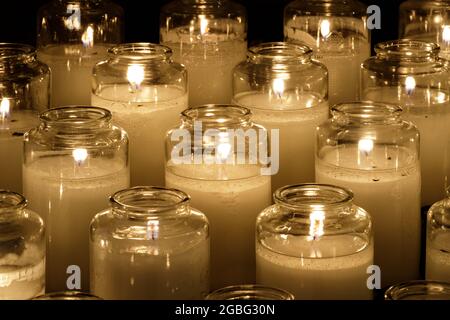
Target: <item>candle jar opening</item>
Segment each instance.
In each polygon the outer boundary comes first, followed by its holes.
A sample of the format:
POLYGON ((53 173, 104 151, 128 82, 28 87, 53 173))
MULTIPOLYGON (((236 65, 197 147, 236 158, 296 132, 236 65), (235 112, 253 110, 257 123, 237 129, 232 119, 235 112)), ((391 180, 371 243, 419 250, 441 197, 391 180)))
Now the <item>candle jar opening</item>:
POLYGON ((4 190, 0 190, 0 220, 7 219, 16 213, 24 209, 27 205, 27 201, 22 195, 17 193, 4 190))
POLYGON ((310 60, 313 53, 312 49, 305 45, 295 44, 291 44, 283 42, 271 42, 265 43, 250 48, 247 55, 249 60, 253 63, 268 64, 274 65, 287 64, 291 64, 302 63, 310 60))
POLYGON ((6 68, 5 64, 9 63, 13 63, 14 61, 22 63, 28 63, 32 62, 36 60, 36 49, 29 45, 24 44, 8 43, 0 43, 0 72, 5 72, 5 68, 6 68))
POLYGON ((189 204, 190 200, 189 196, 183 192, 175 189, 170 189, 155 187, 138 187, 120 191, 111 197, 110 202, 115 213, 119 215, 126 214, 129 218, 154 219, 161 218, 183 214, 187 214, 190 212, 186 208, 189 204))
POLYGON ((51 293, 34 298, 33 300, 71 300, 69 301, 76 300, 102 300, 102 299, 96 296, 87 293, 75 291, 67 291, 65 292, 61 292, 51 293))
POLYGON ((414 281, 393 286, 388 289, 385 294, 385 300, 450 300, 450 283, 441 282, 435 281, 414 281))
POLYGON ((247 126, 251 124, 251 118, 252 114, 251 111, 247 108, 235 105, 204 105, 185 110, 182 114, 182 121, 190 125, 194 125, 197 122, 201 122, 203 126, 213 126, 219 128, 242 126, 247 126))
POLYGON ((128 62, 144 62, 153 61, 170 60, 172 56, 172 51, 169 47, 161 45, 150 43, 129 43, 125 44, 122 44, 115 46, 108 50, 109 55, 110 59, 126 60, 128 62))
POLYGON ((385 42, 380 43, 375 46, 375 50, 377 57, 381 59, 400 60, 421 62, 424 61, 432 61, 438 58, 439 53, 440 49, 439 45, 434 43, 423 41, 417 40, 403 39, 398 40, 385 42))
POLYGON ((344 123, 378 123, 385 124, 402 122, 401 117, 403 111, 401 107, 397 105, 369 102, 355 102, 351 103, 347 103, 339 104, 331 108, 332 117, 334 121, 340 121, 344 123))
POLYGON ((274 288, 258 285, 241 285, 237 286, 232 286, 216 290, 207 296, 206 300, 294 300, 294 296, 290 293, 284 290, 280 289, 274 288))

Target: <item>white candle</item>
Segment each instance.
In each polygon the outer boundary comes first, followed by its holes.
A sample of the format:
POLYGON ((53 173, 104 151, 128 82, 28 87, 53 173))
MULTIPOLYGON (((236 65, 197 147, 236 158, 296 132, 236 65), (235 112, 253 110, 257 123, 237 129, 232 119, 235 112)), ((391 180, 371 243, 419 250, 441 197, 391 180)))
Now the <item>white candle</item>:
POLYGON ((118 300, 138 300, 142 299, 149 300, 202 300, 209 290, 209 240, 204 240, 192 246, 180 248, 176 239, 163 245, 163 241, 143 247, 146 251, 141 253, 137 250, 130 252, 119 250, 121 246, 126 248, 121 239, 113 239, 111 244, 100 240, 92 245, 94 273, 91 279, 92 292, 103 299, 118 300))
MULTIPOLYGON (((329 110, 328 103, 323 101, 311 94, 301 94, 297 92, 291 92, 287 91, 279 95, 266 94, 254 92, 246 92, 238 95, 234 98, 234 102, 239 105, 246 107, 252 110, 253 114, 253 118, 255 122, 262 125, 268 130, 279 130, 280 138, 279 142, 280 154, 280 166, 278 174, 272 178, 272 190, 274 191, 284 186, 301 183, 314 182, 315 178, 314 172, 315 168, 315 141, 316 127, 329 118, 329 110)), ((275 140, 271 143, 277 143, 275 140)))
POLYGON ((14 110, 14 99, 3 98, 0 102, 0 168, 2 168, 2 172, 0 175, 0 189, 3 189, 19 193, 22 193, 22 176, 23 142, 23 134, 38 124, 38 113, 28 110, 14 110))
POLYGON ((90 47, 85 47, 81 45, 64 45, 44 47, 38 50, 38 59, 50 66, 52 78, 51 99, 51 104, 54 108, 63 106, 76 105, 89 105, 91 100, 92 84, 91 80, 93 68, 97 63, 106 57, 109 46, 105 45, 97 45, 90 47))
POLYGON ((281 245, 279 240, 270 241, 270 239, 265 240, 266 247, 260 243, 257 244, 257 283, 283 289, 293 293, 296 299, 302 300, 371 299, 372 293, 367 286, 367 280, 369 276, 367 272, 368 267, 373 264, 373 245, 367 246, 367 242, 361 239, 357 241, 350 234, 341 237, 327 240, 326 237, 318 241, 307 241, 305 237, 287 240, 281 245), (356 253, 351 251, 360 246, 361 250, 356 253), (279 253, 287 250, 291 251, 289 255, 279 253), (324 258, 320 256, 337 256, 334 258, 324 258))
POLYGON ((211 289, 216 289, 231 285, 243 283, 253 283, 255 279, 255 224, 257 215, 265 208, 271 204, 271 176, 260 176, 260 166, 244 165, 240 166, 226 165, 181 165, 173 166, 169 165, 166 169, 166 183, 167 187, 179 189, 185 192, 192 197, 192 206, 205 213, 210 222, 211 246, 211 289))
POLYGON ((108 109, 113 113, 113 121, 127 131, 130 141, 131 184, 137 186, 155 185, 160 186, 164 185, 165 146, 164 142, 167 131, 175 126, 179 121, 179 114, 188 107, 188 97, 183 88, 172 86, 140 86, 139 91, 131 91, 129 85, 115 85, 113 86, 102 86, 100 91, 92 94, 92 105, 108 109))
POLYGON ((420 239, 420 171, 418 163, 407 159, 413 159, 413 155, 408 154, 405 150, 393 147, 376 148, 369 151, 367 156, 362 153, 361 146, 347 146, 338 148, 329 148, 323 151, 321 158, 316 160, 316 182, 321 183, 342 186, 353 191, 355 196, 354 202, 365 209, 372 215, 375 238, 375 263, 381 267, 383 286, 411 279, 416 279, 419 275, 420 239), (397 168, 399 162, 410 164, 403 167, 397 168))
POLYGON ((173 57, 174 61, 181 63, 187 68, 189 80, 189 105, 192 107, 207 104, 227 104, 231 102, 232 98, 232 76, 234 67, 239 63, 246 59, 247 49, 247 44, 244 40, 225 34, 203 34, 199 40, 195 35, 183 34, 182 30, 175 29, 168 32, 162 29, 161 34, 162 43, 173 50, 173 57))
POLYGON ((450 172, 450 162, 447 160, 450 153, 450 137, 449 132, 450 114, 449 97, 447 93, 443 91, 417 88, 413 76, 405 83, 411 88, 393 87, 374 88, 363 92, 363 98, 372 101, 399 104, 404 108, 403 119, 414 123, 418 128, 420 132, 420 155, 422 182, 422 206, 431 205, 445 197, 446 177, 450 172))
MULTIPOLYGON (((316 19, 309 17, 307 18, 313 20, 308 23, 319 27, 318 36, 320 40, 316 39, 308 33, 299 28, 299 21, 288 21, 285 27, 285 36, 288 42, 301 42, 307 44, 315 51, 314 58, 324 64, 327 68, 329 72, 329 101, 330 105, 358 100, 359 96, 360 73, 361 65, 370 55, 370 44, 368 40, 356 38, 344 38, 335 36, 340 32, 331 34, 331 40, 326 40, 330 37, 329 23, 328 26, 328 31, 320 30, 320 19, 323 23, 328 20, 322 20, 322 17, 316 19)), ((361 19, 355 19, 355 25, 361 24, 361 19)), ((349 25, 351 25, 351 18, 348 17, 349 25)))
POLYGON ((23 171, 24 193, 29 201, 31 209, 41 214, 47 227, 47 291, 62 291, 67 290, 66 281, 69 276, 66 272, 68 267, 74 265, 81 268, 82 290, 89 290, 89 225, 95 214, 107 207, 109 196, 120 190, 129 187, 129 171, 122 166, 109 161, 93 158, 87 158, 86 149, 76 149, 72 156, 46 157, 25 166, 23 171))
POLYGON ((450 282, 450 232, 443 231, 434 236, 432 240, 428 238, 427 244, 426 267, 426 276, 427 280, 434 280, 439 281, 450 282))
POLYGON ((9 253, 3 256, 0 251, 0 300, 26 300, 43 294, 45 290, 45 261, 44 250, 40 249, 33 244, 25 243, 23 252, 20 254, 9 253))

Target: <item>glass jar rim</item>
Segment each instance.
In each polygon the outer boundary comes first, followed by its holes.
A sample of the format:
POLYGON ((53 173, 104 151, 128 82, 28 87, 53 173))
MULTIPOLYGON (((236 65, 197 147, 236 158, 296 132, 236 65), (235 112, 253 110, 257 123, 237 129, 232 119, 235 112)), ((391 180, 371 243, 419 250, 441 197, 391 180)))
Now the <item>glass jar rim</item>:
POLYGON ((78 291, 66 291, 64 292, 59 292, 51 293, 43 295, 33 298, 33 300, 102 300, 102 299, 96 296, 86 293, 78 291))
POLYGON ((377 55, 383 57, 406 58, 404 59, 411 58, 411 59, 418 58, 424 58, 432 56, 438 56, 440 50, 440 46, 438 44, 421 40, 409 39, 398 39, 400 40, 395 40, 383 42, 376 44, 374 49, 377 55))
POLYGON ((281 63, 285 63, 293 61, 304 61, 309 59, 312 57, 313 51, 310 47, 305 44, 281 42, 266 42, 249 48, 247 55, 249 59, 254 61, 257 60, 262 62, 281 63))
POLYGON ((184 192, 176 189, 148 186, 140 186, 119 191, 110 197, 110 203, 113 209, 119 210, 122 212, 126 212, 136 217, 151 218, 153 214, 161 213, 173 210, 190 203, 190 197, 184 192))
POLYGON ((291 185, 283 187, 277 190, 274 195, 274 200, 275 204, 294 209, 318 209, 326 207, 341 207, 353 201, 354 196, 353 192, 345 188, 332 185, 322 184, 299 184, 297 185, 291 185))
POLYGON ((50 109, 40 114, 40 120, 46 124, 50 126, 55 125, 69 125, 76 128, 77 127, 95 125, 99 125, 103 123, 110 123, 112 118, 112 114, 109 110, 102 108, 90 106, 67 106, 58 108, 50 109))
POLYGON ((0 61, 5 60, 17 59, 30 58, 35 56, 36 54, 36 49, 32 46, 27 44, 2 42, 1 44, 0 42, 0 61))
POLYGON ((20 210, 26 207, 27 206, 27 202, 26 198, 22 195, 18 193, 6 190, 0 190, 0 213, 6 211, 13 211, 20 210))
POLYGON ((235 285, 219 289, 209 294, 206 298, 206 300, 293 300, 295 299, 294 295, 285 290, 281 289, 275 288, 259 285, 235 285))
POLYGON ((403 111, 402 107, 398 105, 386 103, 382 103, 370 101, 358 101, 356 102, 350 102, 338 104, 332 107, 331 110, 333 117, 341 115, 346 116, 353 119, 359 119, 362 121, 379 120, 383 120, 391 118, 399 118, 403 111))
POLYGON ((251 110, 245 107, 229 104, 209 104, 190 108, 183 111, 181 115, 182 119, 189 122, 200 121, 204 124, 217 124, 221 126, 240 124, 247 124, 251 118, 252 114, 251 110))
POLYGON ((139 61, 152 60, 161 60, 168 59, 173 55, 172 49, 164 45, 156 44, 148 42, 137 42, 133 43, 126 43, 117 45, 109 49, 108 53, 110 57, 124 59, 139 61))
POLYGON ((401 283, 390 287, 385 293, 385 300, 402 300, 409 297, 422 295, 423 296, 444 295, 448 295, 450 298, 450 283, 443 282, 437 281, 432 281, 421 280, 415 281, 401 283))
POLYGON ((359 1, 351 0, 308 0, 307 1, 301 0, 296 0, 288 4, 288 8, 292 10, 299 10, 304 8, 308 9, 302 13, 302 15, 315 16, 319 13, 327 17, 332 16, 337 16, 348 17, 346 16, 356 17, 367 16, 367 6, 359 1), (312 6, 323 9, 319 12, 312 10, 312 6), (351 3, 355 4, 355 6, 350 6, 351 3))

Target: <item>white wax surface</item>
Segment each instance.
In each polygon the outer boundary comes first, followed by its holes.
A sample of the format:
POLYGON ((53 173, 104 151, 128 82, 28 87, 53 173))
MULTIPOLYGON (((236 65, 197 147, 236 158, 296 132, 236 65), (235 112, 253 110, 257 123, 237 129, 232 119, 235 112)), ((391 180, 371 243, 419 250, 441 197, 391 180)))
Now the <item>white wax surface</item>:
POLYGON ((0 300, 27 300, 43 294, 45 290, 45 260, 44 251, 33 244, 25 243, 25 248, 21 255, 10 253, 0 257, 0 300))
POLYGON ((419 164, 413 161, 408 153, 402 149, 386 147, 375 148, 366 160, 362 154, 358 159, 359 150, 356 145, 343 148, 330 148, 324 151, 320 158, 316 163, 316 182, 345 187, 353 191, 355 204, 366 210, 372 216, 375 239, 375 263, 382 268, 382 286, 418 278, 419 274, 420 239, 420 175, 419 164))
POLYGON ((85 48, 81 45, 62 45, 58 46, 52 46, 38 50, 38 59, 50 66, 52 78, 51 101, 52 107, 58 107, 72 105, 90 105, 92 86, 92 73, 94 65, 107 57, 108 45, 96 45, 91 48, 85 48))
POLYGON ((413 122, 418 128, 420 132, 420 153, 422 181, 422 206, 431 205, 444 198, 445 194, 446 178, 450 173, 450 163, 448 160, 450 153, 450 111, 449 98, 448 94, 442 91, 434 90, 422 90, 417 87, 411 95, 406 94, 405 90, 397 87, 385 87, 381 88, 375 88, 364 92, 364 99, 380 102, 384 102, 402 105, 404 108, 403 119, 413 122))
POLYGON ((173 51, 173 57, 174 61, 181 63, 187 68, 189 80, 189 106, 193 107, 205 104, 229 104, 232 99, 232 75, 233 69, 237 64, 246 59, 247 47, 247 42, 231 37, 227 38, 212 34, 203 36, 200 40, 191 38, 187 35, 182 35, 176 30, 171 30, 163 39, 162 44, 170 47, 173 51))
POLYGON ((192 197, 192 206, 206 214, 210 223, 211 245, 211 289, 216 289, 231 285, 246 283, 255 283, 255 229, 256 217, 260 212, 271 204, 271 184, 269 176, 259 176, 259 167, 253 166, 182 165, 166 168, 166 187, 181 189, 192 197), (228 180, 217 180, 219 176, 228 178, 228 180))
POLYGON ((446 231, 443 231, 427 241, 426 276, 427 280, 433 280, 437 281, 450 282, 450 232, 446 231))
POLYGON ((92 95, 92 105, 105 108, 111 111, 113 115, 113 122, 124 129, 128 134, 130 142, 130 150, 129 154, 131 174, 131 185, 136 186, 149 185, 164 186, 165 146, 165 140, 167 131, 179 124, 179 114, 188 107, 188 95, 182 88, 171 86, 143 86, 137 93, 130 92, 128 85, 103 86, 99 91, 92 95))
POLYGON ((93 262, 93 271, 91 287, 94 294, 105 299, 120 300, 202 300, 209 290, 209 240, 198 241, 191 246, 183 248, 178 248, 176 238, 169 241, 162 240, 143 243, 129 239, 124 243, 123 239, 112 238, 111 242, 98 241, 92 244, 93 262))
POLYGON ((22 193, 22 170, 23 148, 23 134, 29 130, 37 126, 39 122, 37 113, 30 111, 22 111, 12 110, 10 116, 3 121, 0 116, 0 168, 2 168, 2 172, 0 175, 0 189, 8 190, 19 193, 22 193))
POLYGON ((367 280, 369 276, 367 272, 368 267, 373 264, 373 245, 368 245, 363 239, 349 235, 330 238, 325 237, 319 240, 309 241, 304 237, 292 237, 284 241, 273 238, 265 239, 264 244, 257 242, 257 283, 287 290, 300 300, 322 300, 351 299, 359 300, 372 298, 372 293, 367 286, 367 280))
POLYGON ((279 188, 289 185, 301 183, 310 183, 315 181, 315 177, 314 173, 316 127, 325 121, 329 116, 329 107, 327 102, 323 102, 312 94, 300 94, 293 92, 284 92, 281 99, 277 96, 267 94, 252 92, 248 92, 237 95, 234 99, 237 104, 250 108, 253 113, 253 122, 263 125, 267 130, 278 129, 280 134, 280 166, 279 173, 272 178, 272 191, 276 191, 279 188))
POLYGON ((72 157, 49 157, 43 158, 25 167, 23 172, 24 184, 24 193, 29 202, 29 208, 40 214, 46 224, 48 245, 47 250, 47 291, 52 292, 67 290, 66 283, 67 276, 66 271, 68 266, 75 265, 81 267, 82 290, 89 290, 89 226, 94 215, 109 206, 108 198, 114 193, 129 187, 129 171, 111 160, 88 159, 85 165, 78 166, 72 157))

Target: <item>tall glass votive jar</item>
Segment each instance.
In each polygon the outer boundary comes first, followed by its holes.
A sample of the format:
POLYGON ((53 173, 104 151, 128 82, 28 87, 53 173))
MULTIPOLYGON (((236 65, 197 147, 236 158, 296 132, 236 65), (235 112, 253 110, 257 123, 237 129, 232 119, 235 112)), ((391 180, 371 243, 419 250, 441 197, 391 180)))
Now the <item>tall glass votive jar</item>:
POLYGON ((110 200, 111 208, 96 215, 91 224, 91 284, 93 293, 105 299, 120 300, 201 300, 209 293, 209 228, 208 221, 204 214, 190 206, 190 197, 178 190, 152 187, 137 187, 116 193, 110 200))
POLYGON ((294 300, 294 296, 290 293, 284 290, 258 285, 236 285, 216 290, 207 296, 205 300, 294 300))
POLYGON ((23 300, 30 299, 44 293, 45 287, 45 233, 43 220, 34 212, 26 208, 27 206, 27 201, 22 195, 8 191, 0 190, 0 300, 23 300))
POLYGON ((249 49, 247 61, 238 65, 234 71, 233 85, 234 103, 248 108, 252 110, 254 120, 269 130, 278 130, 280 138, 279 153, 280 166, 278 174, 272 178, 272 190, 275 191, 279 188, 293 183, 308 183, 314 181, 314 169, 315 139, 316 127, 329 118, 328 93, 328 78, 325 66, 311 59, 312 50, 305 46, 278 42, 276 43, 265 43, 249 49))
POLYGON ((0 167, 3 171, 0 175, 0 189, 5 189, 20 193, 22 192, 23 134, 38 124, 39 112, 49 109, 50 92, 50 72, 47 66, 37 61, 35 48, 27 45, 8 43, 0 43, 0 167))
POLYGON ((94 67, 92 105, 105 108, 112 111, 114 122, 126 130, 130 139, 130 154, 131 184, 135 186, 148 185, 164 186, 164 144, 166 132, 177 124, 179 120, 179 114, 188 107, 187 76, 185 68, 179 64, 172 61, 172 52, 168 47, 147 43, 134 43, 120 45, 110 49, 108 60, 101 62, 94 67))
POLYGON ((427 226, 427 236, 426 259, 426 280, 433 280, 450 282, 450 198, 448 197, 443 200, 433 205, 428 213, 427 226))
POLYGON ((207 104, 227 104, 231 102, 232 96, 232 70, 240 62, 245 60, 247 48, 247 28, 246 9, 239 4, 226 0, 219 1, 215 0, 175 0, 164 6, 161 10, 161 17, 160 42, 173 50, 175 61, 183 64, 187 68, 189 76, 189 106, 196 106, 207 104))
POLYGON ((213 290, 241 283, 255 283, 255 248, 254 233, 257 214, 271 203, 271 177, 265 161, 260 161, 257 153, 264 154, 267 150, 267 131, 252 122, 250 110, 245 108, 231 105, 210 105, 192 108, 183 112, 181 125, 168 133, 167 142, 166 186, 182 190, 192 197, 192 205, 205 213, 211 224, 211 281, 213 290))
POLYGON ((440 56, 447 59, 450 58, 450 1, 446 0, 409 0, 404 2, 400 5, 399 28, 399 34, 400 38, 422 40, 439 44, 441 48, 440 56))
POLYGON ((382 287, 410 279, 417 279, 419 275, 420 242, 420 188, 421 184, 419 158, 419 132, 412 123, 401 120, 401 107, 369 102, 358 102, 338 105, 332 108, 332 119, 319 127, 317 135, 316 182, 343 186, 353 191, 356 203, 369 211, 373 219, 375 238, 375 264, 381 268, 382 287))
POLYGON ((49 110, 40 116, 41 125, 25 134, 25 157, 23 170, 24 192, 29 201, 31 209, 41 213, 47 228, 47 292, 54 292, 77 289, 85 291, 89 290, 89 225, 94 215, 108 206, 108 197, 118 191, 129 187, 128 140, 126 133, 121 129, 111 124, 111 113, 107 110, 99 108, 74 106, 49 110))
POLYGON ((433 281, 414 281, 410 282, 407 282, 392 286, 386 291, 385 296, 385 300, 393 301, 394 300, 450 300, 450 283, 441 282, 433 281))
POLYGON ((280 189, 274 194, 275 205, 267 208, 258 216, 256 237, 257 275, 257 283, 286 290, 294 294, 295 298, 300 300, 371 299, 372 293, 367 284, 368 275, 367 270, 373 263, 373 246, 371 218, 367 212, 353 204, 353 194, 348 190, 329 185, 306 184, 289 186, 280 189))
POLYGON ((376 49, 376 56, 364 62, 362 72, 362 97, 366 100, 398 104, 404 109, 403 118, 414 123, 418 128, 421 135, 420 144, 422 175, 422 206, 428 206, 444 198, 448 163, 445 162, 448 157, 450 130, 448 126, 450 122, 449 85, 449 71, 444 61, 438 57, 439 47, 435 44, 412 40, 400 40, 377 44, 376 49))
POLYGON ((361 63, 370 56, 370 33, 367 27, 367 6, 355 0, 298 0, 292 2, 285 7, 284 37, 286 41, 303 43, 314 49, 314 58, 326 65, 329 72, 329 97, 330 105, 357 100, 359 96, 360 70, 361 63))
POLYGON ((115 44, 121 43, 123 39, 123 11, 121 7, 108 0, 53 0, 40 8, 38 14, 37 44, 38 48, 38 58, 49 66, 52 73, 51 104, 53 108, 72 105, 89 105, 91 97, 91 82, 92 70, 96 63, 106 58, 108 48, 115 44))

